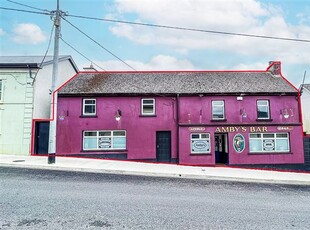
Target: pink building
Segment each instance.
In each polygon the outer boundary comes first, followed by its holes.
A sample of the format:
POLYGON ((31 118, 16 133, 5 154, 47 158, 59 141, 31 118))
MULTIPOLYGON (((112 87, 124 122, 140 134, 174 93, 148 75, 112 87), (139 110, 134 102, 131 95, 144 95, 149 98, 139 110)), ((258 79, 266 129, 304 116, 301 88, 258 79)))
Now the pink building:
POLYGON ((81 72, 59 90, 57 122, 57 155, 66 155, 161 162, 170 162, 194 165, 209 165, 222 164, 237 165, 304 164, 302 125, 298 90, 281 76, 281 62, 272 62, 266 71, 190 71, 114 72, 81 72))

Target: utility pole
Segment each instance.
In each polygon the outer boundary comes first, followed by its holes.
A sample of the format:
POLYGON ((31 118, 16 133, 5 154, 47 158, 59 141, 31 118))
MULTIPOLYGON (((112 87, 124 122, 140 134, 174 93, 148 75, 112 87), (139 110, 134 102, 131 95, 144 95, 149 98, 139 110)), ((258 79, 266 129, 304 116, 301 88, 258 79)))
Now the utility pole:
POLYGON ((57 0, 57 8, 55 12, 54 24, 55 28, 54 47, 53 65, 52 76, 52 82, 50 90, 51 96, 50 117, 49 137, 48 158, 48 164, 52 164, 55 163, 56 153, 56 140, 57 108, 57 92, 55 92, 58 75, 59 50, 60 27, 61 19, 61 12, 59 9, 59 0, 57 0))

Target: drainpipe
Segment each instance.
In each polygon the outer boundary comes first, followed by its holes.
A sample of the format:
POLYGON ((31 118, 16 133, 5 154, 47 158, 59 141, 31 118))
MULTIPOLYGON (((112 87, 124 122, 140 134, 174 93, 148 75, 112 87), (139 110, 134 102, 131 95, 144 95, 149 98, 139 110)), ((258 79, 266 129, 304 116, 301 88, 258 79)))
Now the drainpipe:
POLYGON ((176 163, 179 164, 179 111, 180 113, 179 108, 179 94, 177 94, 176 103, 176 115, 177 131, 177 156, 176 163))

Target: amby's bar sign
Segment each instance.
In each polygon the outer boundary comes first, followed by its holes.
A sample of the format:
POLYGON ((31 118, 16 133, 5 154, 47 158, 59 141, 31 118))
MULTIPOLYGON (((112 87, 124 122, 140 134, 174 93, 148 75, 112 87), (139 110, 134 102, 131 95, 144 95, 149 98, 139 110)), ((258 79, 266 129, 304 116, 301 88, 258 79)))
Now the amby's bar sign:
POLYGON ((243 132, 252 132, 250 133, 257 132, 259 133, 268 132, 268 128, 265 126, 248 126, 250 127, 242 126, 224 126, 220 127, 216 127, 215 133, 226 133, 243 132))

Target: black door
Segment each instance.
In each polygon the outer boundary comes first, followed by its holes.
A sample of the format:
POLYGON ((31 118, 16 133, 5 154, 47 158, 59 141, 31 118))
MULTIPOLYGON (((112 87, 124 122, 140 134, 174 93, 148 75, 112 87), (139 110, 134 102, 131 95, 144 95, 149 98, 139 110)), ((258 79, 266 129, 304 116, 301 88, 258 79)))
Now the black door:
POLYGON ((36 154, 47 154, 48 152, 49 134, 49 122, 36 122, 35 125, 35 134, 34 153, 36 154))
POLYGON ((156 133, 156 158, 157 162, 171 162, 171 132, 169 131, 159 131, 157 132, 156 133))
POLYGON ((215 158, 216 164, 227 164, 228 162, 228 152, 226 148, 227 144, 227 134, 215 134, 215 158))

